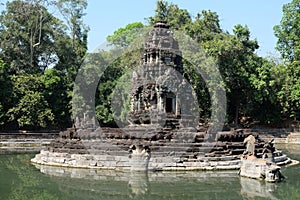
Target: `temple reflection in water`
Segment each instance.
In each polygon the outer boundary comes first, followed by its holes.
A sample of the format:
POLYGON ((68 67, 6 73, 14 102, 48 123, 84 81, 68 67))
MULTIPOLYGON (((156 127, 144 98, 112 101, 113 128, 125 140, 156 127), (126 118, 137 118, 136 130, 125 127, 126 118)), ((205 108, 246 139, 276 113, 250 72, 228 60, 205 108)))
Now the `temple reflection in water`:
POLYGON ((200 172, 166 172, 162 173, 146 172, 138 172, 134 171, 122 172, 106 170, 65 168, 49 166, 35 165, 41 172, 51 177, 51 180, 60 184, 59 187, 65 194, 76 192, 79 199, 93 195, 96 198, 110 199, 108 197, 113 196, 117 199, 156 199, 160 198, 165 199, 182 199, 183 195, 187 199, 224 199, 224 197, 232 199, 255 199, 257 198, 278 199, 271 194, 276 190, 276 185, 238 176, 236 171, 200 172), (229 191, 240 188, 240 194, 229 191))

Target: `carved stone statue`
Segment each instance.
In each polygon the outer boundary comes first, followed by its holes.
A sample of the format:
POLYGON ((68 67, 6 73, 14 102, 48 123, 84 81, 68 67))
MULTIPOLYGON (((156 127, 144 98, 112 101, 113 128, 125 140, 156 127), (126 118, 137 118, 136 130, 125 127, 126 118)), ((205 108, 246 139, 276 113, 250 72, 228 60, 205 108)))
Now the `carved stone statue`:
POLYGON ((255 151, 255 137, 252 135, 250 135, 244 139, 243 143, 247 145, 246 147, 246 151, 243 153, 246 154, 254 155, 255 151))

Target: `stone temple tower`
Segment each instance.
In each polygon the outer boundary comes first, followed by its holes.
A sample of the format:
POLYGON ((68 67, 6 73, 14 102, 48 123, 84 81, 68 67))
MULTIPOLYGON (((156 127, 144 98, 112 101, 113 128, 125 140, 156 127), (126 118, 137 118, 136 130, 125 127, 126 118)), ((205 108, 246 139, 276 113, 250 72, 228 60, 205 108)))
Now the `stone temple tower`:
POLYGON ((191 89, 188 85, 186 80, 183 76, 182 54, 179 48, 178 42, 173 38, 173 32, 169 29, 169 25, 164 21, 157 21, 145 42, 144 51, 142 57, 142 64, 140 68, 133 73, 132 84, 130 98, 130 112, 128 120, 132 125, 136 124, 140 124, 144 125, 149 124, 163 124, 169 121, 173 121, 172 127, 174 128, 187 125, 189 120, 183 120, 184 115, 186 119, 189 114, 190 104, 185 102, 191 102, 193 98, 191 89))

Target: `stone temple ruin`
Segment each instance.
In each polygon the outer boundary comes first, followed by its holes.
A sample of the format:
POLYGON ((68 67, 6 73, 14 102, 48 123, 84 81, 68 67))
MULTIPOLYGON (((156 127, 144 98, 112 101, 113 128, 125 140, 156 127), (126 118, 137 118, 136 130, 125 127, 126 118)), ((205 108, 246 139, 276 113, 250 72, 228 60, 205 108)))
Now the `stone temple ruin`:
MULTIPOLYGON (((130 96, 130 111, 128 117, 130 125, 122 129, 110 128, 96 128, 94 117, 90 121, 86 115, 84 121, 76 120, 76 126, 61 133, 61 137, 53 140, 46 150, 42 150, 32 161, 40 164, 73 167, 125 170, 202 170, 225 169, 240 169, 240 158, 247 148, 243 142, 248 135, 254 135, 256 138, 254 154, 262 158, 266 142, 259 140, 257 133, 253 133, 249 130, 233 130, 226 132, 219 132, 214 135, 213 141, 208 139, 210 135, 207 130, 197 129, 198 119, 195 110, 197 103, 191 87, 183 76, 182 56, 178 43, 174 38, 172 32, 164 21, 157 21, 146 40, 140 68, 133 73, 130 96)), ((274 162, 281 165, 288 164, 291 160, 280 152, 274 152, 278 156, 274 157, 274 162)))
POLYGON ((148 39, 146 40, 143 58, 142 61, 142 65, 137 72, 134 72, 130 97, 131 100, 129 120, 131 124, 150 124, 155 125, 160 124, 165 117, 172 120, 174 126, 188 126, 190 121, 193 119, 190 113, 181 113, 184 111, 190 111, 190 109, 183 106, 187 104, 182 102, 192 102, 193 97, 191 89, 182 75, 183 71, 182 59, 182 55, 177 42, 173 37, 173 32, 170 30, 168 25, 162 21, 160 21, 155 24, 153 29, 150 31, 148 39), (185 122, 182 118, 184 114, 185 122))

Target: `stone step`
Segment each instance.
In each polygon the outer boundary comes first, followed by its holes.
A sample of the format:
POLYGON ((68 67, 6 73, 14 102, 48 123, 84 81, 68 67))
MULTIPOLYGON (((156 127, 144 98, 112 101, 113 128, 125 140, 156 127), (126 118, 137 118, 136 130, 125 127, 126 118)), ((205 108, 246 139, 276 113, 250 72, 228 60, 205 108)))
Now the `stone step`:
POLYGON ((50 144, 52 142, 50 141, 3 141, 5 142, 0 142, 0 147, 9 146, 45 146, 50 144))
POLYGON ((58 137, 58 132, 55 132, 51 133, 0 133, 0 140, 13 139, 22 139, 20 140, 27 139, 53 139, 58 137))
POLYGON ((76 154, 84 154, 88 153, 88 150, 84 149, 74 149, 58 148, 53 148, 51 147, 47 149, 50 150, 48 151, 61 153, 76 154))
POLYGON ((282 156, 278 156, 274 157, 274 162, 277 163, 283 162, 289 159, 286 155, 280 155, 282 156))
POLYGON ((287 159, 280 162, 276 162, 276 163, 278 166, 282 166, 292 163, 292 160, 289 158, 287 158, 287 159))
POLYGON ((246 150, 244 149, 234 149, 230 151, 230 154, 233 155, 239 155, 244 154, 242 153, 246 150))
POLYGON ((17 153, 37 153, 41 151, 41 150, 45 148, 45 147, 40 146, 38 147, 28 147, 12 146, 4 146, 0 147, 0 154, 4 154, 17 153))
POLYGON ((194 152, 210 152, 211 150, 211 148, 209 147, 198 147, 194 148, 181 146, 161 146, 163 147, 159 147, 156 149, 152 151, 166 152, 175 151, 175 152, 177 151, 194 152))

